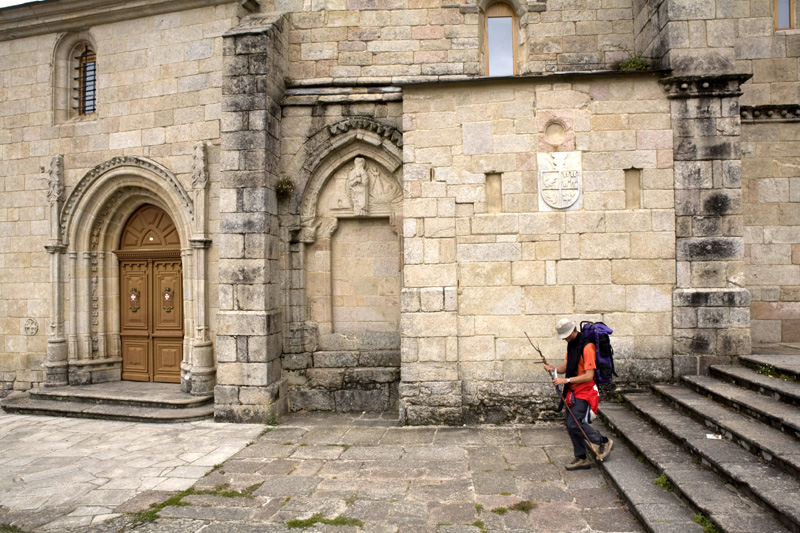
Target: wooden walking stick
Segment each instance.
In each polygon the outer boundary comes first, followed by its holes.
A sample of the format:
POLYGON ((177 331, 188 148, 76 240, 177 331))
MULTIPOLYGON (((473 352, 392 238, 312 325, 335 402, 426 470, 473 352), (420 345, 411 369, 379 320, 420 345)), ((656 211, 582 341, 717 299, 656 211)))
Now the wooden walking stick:
MULTIPOLYGON (((581 432, 585 440, 589 445, 591 449, 598 461, 602 462, 600 454, 588 437, 582 427, 580 423, 575 416, 566 400, 566 395, 562 393, 558 386, 554 384, 555 389, 578 428, 581 432)), ((548 363, 542 352, 532 341, 526 332, 524 332, 530 344, 539 355, 543 364, 548 364, 548 363)), ((552 375, 548 372, 552 379, 555 380, 555 371, 552 375)))

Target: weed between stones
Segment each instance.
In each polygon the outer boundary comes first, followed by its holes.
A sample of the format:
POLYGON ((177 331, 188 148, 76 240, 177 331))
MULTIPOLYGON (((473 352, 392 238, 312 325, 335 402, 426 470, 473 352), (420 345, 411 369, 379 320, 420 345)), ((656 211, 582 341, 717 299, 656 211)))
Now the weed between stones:
POLYGON ((364 522, 357 519, 340 516, 333 519, 324 519, 320 513, 316 513, 307 519, 296 519, 290 520, 285 524, 289 528, 305 528, 310 527, 318 523, 322 524, 338 526, 353 526, 364 527, 364 522))
MULTIPOLYGON (((197 490, 190 488, 172 496, 163 502, 156 504, 151 504, 150 509, 133 514, 132 519, 133 524, 145 522, 152 522, 160 517, 159 512, 167 507, 171 507, 190 506, 191 504, 182 500, 189 495, 209 495, 230 498, 236 498, 241 497, 253 499, 253 493, 264 483, 262 482, 250 486, 241 491, 229 490, 230 486, 227 484, 220 485, 212 490, 197 490)), ((0 533, 15 533, 12 531, 6 532, 0 529, 0 533)))
POLYGON ((704 533, 718 533, 716 526, 706 517, 702 513, 698 513, 694 515, 693 514, 692 518, 694 522, 702 526, 704 533))
POLYGON ((667 491, 672 491, 672 487, 670 482, 667 477, 664 473, 663 473, 654 479, 654 484, 667 491))
POLYGON ((0 533, 28 533, 23 530, 11 524, 3 523, 1 524, 0 525, 0 533))

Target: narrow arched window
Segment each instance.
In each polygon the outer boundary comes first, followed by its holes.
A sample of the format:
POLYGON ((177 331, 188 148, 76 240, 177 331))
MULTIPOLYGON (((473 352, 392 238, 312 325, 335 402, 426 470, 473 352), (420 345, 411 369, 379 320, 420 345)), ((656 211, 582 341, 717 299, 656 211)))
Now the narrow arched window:
POLYGON ((508 4, 496 3, 487 7, 485 12, 486 22, 486 53, 487 75, 492 76, 510 76, 517 73, 516 48, 516 34, 517 28, 515 12, 508 4))
POLYGON ((96 54, 88 45, 84 45, 81 54, 73 59, 76 61, 74 83, 73 88, 74 92, 73 99, 75 103, 73 107, 79 115, 86 115, 96 112, 96 54))
POLYGON ((774 6, 775 28, 777 30, 795 29, 795 15, 794 17, 795 4, 795 0, 774 0, 774 6))

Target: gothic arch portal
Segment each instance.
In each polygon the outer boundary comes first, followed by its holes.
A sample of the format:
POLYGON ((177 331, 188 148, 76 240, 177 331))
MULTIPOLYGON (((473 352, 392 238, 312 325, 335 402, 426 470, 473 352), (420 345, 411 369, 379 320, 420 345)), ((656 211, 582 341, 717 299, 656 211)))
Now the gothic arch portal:
POLYGON ((185 332, 182 345, 181 390, 195 394, 208 394, 213 391, 215 375, 213 349, 209 336, 207 319, 208 301, 206 277, 206 252, 210 243, 205 230, 207 177, 205 173, 205 145, 201 144, 195 152, 195 176, 191 193, 185 190, 174 174, 165 167, 147 158, 128 156, 114 158, 97 166, 85 174, 65 199, 63 192, 63 157, 55 156, 50 168, 51 244, 46 247, 51 256, 52 314, 46 371, 48 385, 82 384, 119 380, 121 363, 120 330, 119 261, 113 252, 118 249, 123 229, 130 216, 144 205, 153 205, 169 214, 178 235, 183 274, 182 286, 185 332))

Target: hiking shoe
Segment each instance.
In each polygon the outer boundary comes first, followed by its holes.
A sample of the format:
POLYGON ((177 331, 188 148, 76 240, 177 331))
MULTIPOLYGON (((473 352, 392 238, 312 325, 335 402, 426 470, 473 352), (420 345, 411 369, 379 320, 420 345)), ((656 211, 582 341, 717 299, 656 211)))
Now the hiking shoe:
POLYGON ((600 445, 598 449, 598 457, 602 462, 608 456, 613 446, 613 439, 608 438, 607 442, 600 445))
POLYGON ((572 461, 565 466, 565 469, 570 471, 573 470, 590 469, 591 465, 588 459, 582 459, 576 456, 572 461))

